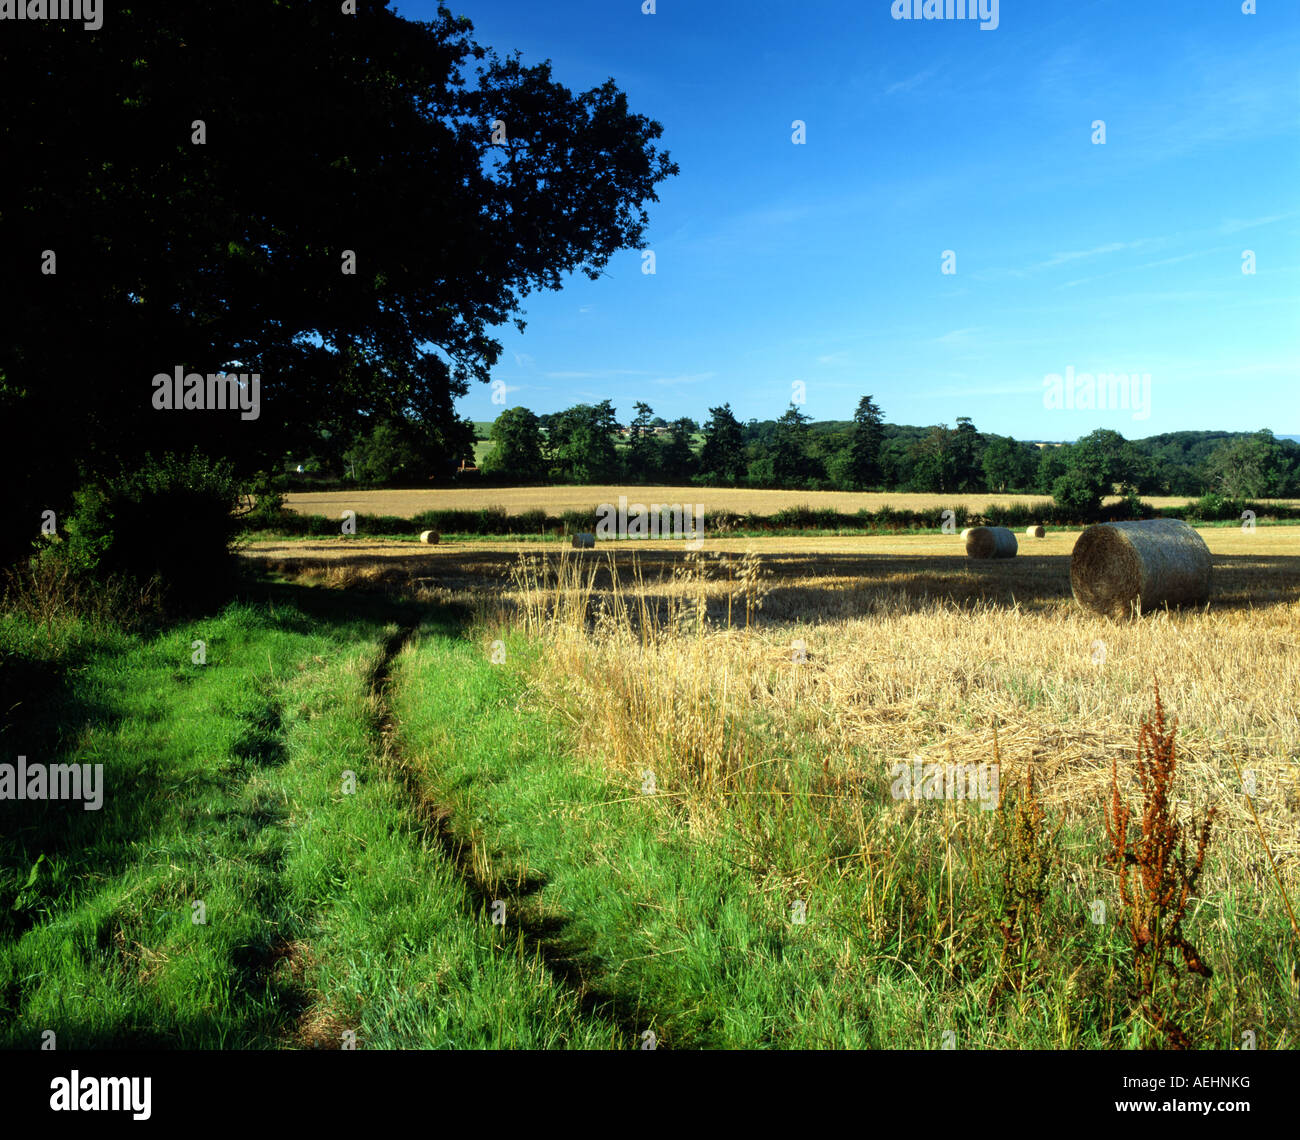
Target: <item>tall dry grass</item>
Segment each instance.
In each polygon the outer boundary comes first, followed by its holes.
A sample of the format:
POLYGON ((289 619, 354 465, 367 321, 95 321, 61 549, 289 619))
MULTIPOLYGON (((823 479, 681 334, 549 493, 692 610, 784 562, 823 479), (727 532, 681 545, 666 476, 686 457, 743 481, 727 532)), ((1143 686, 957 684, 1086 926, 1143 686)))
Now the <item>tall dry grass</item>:
MULTIPOLYGON (((649 544, 553 554, 534 547, 407 553, 374 548, 335 557, 287 548, 266 559, 268 568, 341 586, 382 589, 477 606, 484 645, 505 637, 524 684, 518 707, 545 711, 567 727, 563 751, 602 775, 618 799, 652 797, 651 834, 619 835, 626 848, 610 865, 610 882, 623 882, 644 847, 674 852, 739 871, 754 887, 744 904, 781 919, 793 900, 813 900, 818 920, 800 931, 801 956, 830 1026, 871 1020, 880 1043, 926 1041, 953 1023, 986 1046, 1131 1047, 1160 1038, 1155 1016, 1173 1019, 1194 1043, 1236 1045, 1241 1026, 1257 1029, 1268 1047, 1293 1047, 1300 1031, 1300 952, 1284 896, 1300 902, 1300 735, 1293 708, 1300 668, 1292 649, 1300 632, 1300 581, 1295 572, 1293 527, 1264 532, 1205 531, 1216 561, 1210 606, 1120 622, 1082 611, 1070 597, 1068 553, 1074 536, 1048 535, 1032 555, 978 566, 963 557, 958 537, 715 541, 694 555, 649 544), (1112 763, 1122 796, 1139 802, 1137 730, 1150 716, 1156 678, 1167 714, 1178 717, 1178 780, 1168 799, 1174 819, 1216 806, 1214 835, 1186 915, 1189 936, 1215 969, 1150 1011, 1133 1001, 1132 952, 1122 937, 1123 896, 1115 869, 1104 862, 1112 763), (1003 812, 954 801, 894 801, 891 766, 912 760, 999 766, 1003 812), (1088 917, 1102 903, 1107 926, 1088 917)), ((782 968, 736 983, 768 1018, 803 1017, 786 1008, 782 968)), ((721 947, 734 933, 696 931, 721 947)), ((550 853, 585 865, 588 851, 550 853)), ((605 800, 565 807, 600 814, 605 800)), ((620 962, 637 940, 609 947, 620 962)))
POLYGON ((991 761, 997 736, 1004 779, 1022 779, 1032 764, 1041 802, 1063 821, 1077 821, 1101 837, 1112 763, 1119 756, 1121 779, 1134 780, 1130 755, 1136 730, 1151 710, 1152 680, 1158 678, 1166 709, 1178 718, 1183 813, 1195 802, 1218 805, 1218 855, 1203 884, 1206 906, 1218 892, 1249 884, 1268 895, 1275 873, 1295 898, 1300 865, 1300 731, 1294 700, 1300 689, 1300 605, 1161 613, 1121 624, 1083 612, 1065 597, 1028 606, 980 597, 931 597, 902 574, 831 587, 812 578, 778 596, 759 561, 734 556, 683 562, 670 578, 648 579, 636 559, 601 566, 562 555, 527 558, 495 605, 517 605, 515 618, 544 648, 539 682, 547 700, 571 722, 582 750, 637 781, 650 769, 661 789, 679 799, 692 828, 725 828, 731 798, 761 793, 753 774, 763 772, 773 797, 782 795, 783 756, 817 757, 826 778, 822 793, 859 822, 858 840, 866 847, 875 831, 871 813, 860 811, 864 792, 886 798, 891 764, 911 758, 981 764, 991 761))

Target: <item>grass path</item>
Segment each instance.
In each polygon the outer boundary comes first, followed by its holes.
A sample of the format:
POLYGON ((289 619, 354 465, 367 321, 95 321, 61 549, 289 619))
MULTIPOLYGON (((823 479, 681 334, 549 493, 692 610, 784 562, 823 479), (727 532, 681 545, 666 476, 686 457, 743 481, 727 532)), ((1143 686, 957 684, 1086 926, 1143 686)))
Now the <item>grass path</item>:
MULTIPOLYGON (((663 701, 615 663, 558 666, 551 647, 516 633, 491 644, 454 609, 396 602, 362 592, 275 585, 260 599, 151 635, 47 634, 0 618, 0 760, 104 763, 108 787, 101 812, 74 804, 0 801, 0 1047, 35 1048, 53 1031, 59 1047, 358 1048, 935 1048, 951 1033, 958 1047, 1115 1048, 1139 1043, 1122 991, 1126 951, 1114 931, 1088 921, 1085 890, 1056 877, 1044 905, 1041 961, 1008 962, 998 956, 998 860, 989 813, 942 805, 923 827, 920 808, 901 813, 882 788, 842 784, 815 732, 781 736, 762 718, 731 716, 699 686, 663 701), (716 744, 736 763, 721 800, 672 785, 716 744), (657 778, 600 754, 613 741, 659 768, 657 778), (598 707, 556 698, 557 685, 598 689, 598 707)), ((1290 1047, 1294 1028, 1277 1008, 1283 928, 1276 913, 1255 918, 1249 893, 1225 899, 1205 944, 1222 976, 1199 1014, 1205 1041, 1224 1047, 1246 1023, 1290 1047)), ((1078 869, 1095 871, 1097 837, 1070 820, 1060 838, 1078 869)))
POLYGON ((35 661, 12 624, 5 627, 6 698, 21 689, 23 670, 55 684, 26 692, 18 713, 7 702, 2 747, 36 762, 102 762, 108 788, 102 812, 62 803, 0 805, 0 1046, 32 1048, 53 1030, 59 1048, 125 1046, 210 1048, 337 1047, 353 1032, 359 1047, 603 1047, 616 1041, 609 1023, 585 1015, 575 994, 497 926, 425 828, 383 757, 382 702, 373 690, 396 626, 384 620, 391 613, 345 597, 282 590, 301 603, 230 607, 219 616, 153 636, 67 644, 35 661), (206 641, 206 665, 190 662, 194 640, 206 641))
POLYGON ((474 874, 504 898, 508 923, 541 940, 544 956, 581 987, 584 1003, 630 1029, 636 1042, 672 1047, 869 1047, 889 1044, 873 1024, 871 1004, 888 994, 887 983, 875 997, 825 950, 829 939, 844 957, 844 934, 826 925, 793 923, 788 898, 778 891, 758 889, 734 850, 691 834, 689 822, 662 810, 654 797, 571 754, 561 727, 531 705, 529 647, 520 639, 506 649, 507 663, 495 666, 480 645, 464 640, 451 645, 415 638, 395 666, 400 745, 424 795, 440 798, 457 848, 473 853, 474 874))

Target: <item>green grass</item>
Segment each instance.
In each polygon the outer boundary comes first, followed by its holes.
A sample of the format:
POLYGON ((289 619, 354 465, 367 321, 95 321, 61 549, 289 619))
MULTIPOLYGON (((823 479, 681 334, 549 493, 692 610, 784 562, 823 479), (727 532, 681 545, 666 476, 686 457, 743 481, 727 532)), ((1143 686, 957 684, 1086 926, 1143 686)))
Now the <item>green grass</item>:
MULTIPOLYGON (((958 1048, 1116 1048, 1145 1039, 1124 990, 1130 955, 1117 922, 1091 923, 1089 902, 1112 895, 1099 836, 1066 819, 1057 836, 1038 923, 1010 953, 997 927, 1008 915, 998 814, 963 803, 897 805, 882 786, 843 788, 810 747, 778 745, 762 723, 728 725, 747 764, 712 819, 705 800, 661 776, 651 795, 636 774, 576 751, 574 727, 537 696, 544 649, 519 635, 506 639, 504 663, 493 664, 486 637, 459 613, 340 591, 269 585, 258 598, 152 634, 36 627, 0 618, 0 761, 104 763, 108 779, 104 807, 0 802, 0 1047, 35 1048, 50 1029, 61 1047, 336 1048, 353 1032, 361 1048, 631 1048, 648 1041, 676 1048, 939 1048, 950 1031, 958 1048), (206 642, 207 664, 192 663, 193 641, 206 642)), ((1294 1006, 1285 965, 1291 933, 1264 877, 1200 904, 1188 925, 1216 978, 1187 985, 1198 1041, 1236 1048, 1242 1028, 1255 1028, 1266 1047, 1294 1047, 1294 1006)), ((680 750, 680 724, 639 725, 680 750)))
POLYGON ((6 670, 52 679, 40 660, 61 666, 55 686, 33 692, 3 733, 4 755, 25 752, 30 763, 75 759, 105 764, 107 795, 99 813, 63 804, 0 804, 0 851, 9 876, 0 942, 0 1046, 31 1048, 53 1029, 60 1048, 120 1046, 227 1048, 315 1044, 336 1048, 350 1029, 362 1047, 608 1046, 615 1040, 608 1025, 583 1016, 574 995, 504 937, 426 832, 401 784, 386 771, 370 687, 391 613, 323 592, 302 607, 287 602, 232 606, 217 616, 149 637, 65 637, 62 645, 33 654, 33 631, 5 621, 6 670), (207 641, 207 665, 192 665, 190 642, 207 641), (343 794, 343 771, 356 772, 356 794, 343 794), (17 893, 38 861, 33 891, 17 893), (192 922, 196 901, 204 903, 206 923, 192 922))
MULTIPOLYGON (((992 813, 964 803, 897 805, 883 789, 845 791, 828 783, 816 754, 775 754, 759 725, 738 726, 752 768, 732 792, 722 827, 692 829, 690 797, 669 786, 647 796, 635 779, 573 754, 563 722, 537 709, 530 678, 541 663, 536 646, 514 638, 503 664, 493 666, 481 645, 418 643, 398 663, 400 742, 429 791, 451 807, 456 833, 504 883, 524 878, 530 889, 514 902, 523 928, 553 932, 553 952, 577 963, 590 989, 670 1046, 718 1048, 936 1048, 950 1030, 960 1048, 1132 1048, 1150 1039, 1125 990, 1131 953, 1114 915, 1113 885, 1101 862, 1104 839, 1068 820, 1056 836, 1038 924, 1007 954, 997 925, 1008 917, 1002 866, 1013 850, 992 813), (1090 903, 1110 899, 1108 924, 1091 922, 1090 903), (794 922, 796 900, 804 902, 804 923, 794 922), (861 815, 874 839, 863 846, 861 815)), ((1198 909, 1196 942, 1219 969, 1213 984, 1190 984, 1197 1040, 1216 1048, 1237 1048, 1241 1028, 1254 1026, 1271 1047, 1294 1047, 1295 1026, 1287 1021, 1287 920, 1265 883, 1198 909)), ((674 733, 669 723, 643 731, 674 733)))
POLYGON ((757 994, 739 995, 718 980, 735 975, 757 980, 756 966, 773 969, 765 984, 782 986, 781 950, 786 937, 779 925, 756 913, 737 873, 710 852, 693 853, 686 836, 662 833, 651 801, 625 787, 615 787, 567 753, 546 717, 519 709, 525 677, 513 668, 493 666, 477 645, 461 642, 451 645, 421 641, 399 661, 397 700, 400 745, 428 788, 454 808, 454 828, 465 844, 486 844, 503 894, 511 895, 510 884, 522 880, 528 891, 507 900, 507 915, 564 968, 587 977, 590 999, 638 1041, 648 1031, 666 1045, 731 1044, 761 1038, 764 1004, 757 994))

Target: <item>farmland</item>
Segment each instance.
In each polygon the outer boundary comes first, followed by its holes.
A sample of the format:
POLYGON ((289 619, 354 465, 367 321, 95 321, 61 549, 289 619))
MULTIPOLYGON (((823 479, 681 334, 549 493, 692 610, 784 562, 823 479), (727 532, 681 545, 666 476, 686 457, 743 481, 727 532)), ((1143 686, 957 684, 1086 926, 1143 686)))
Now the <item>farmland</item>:
POLYGON ((6 618, 5 643, 31 662, 6 693, 3 735, 33 756, 104 760, 111 794, 89 847, 84 823, 50 809, 6 842, 9 927, 0 948, 7 1043, 27 1047, 47 1023, 64 1025, 61 1045, 332 1047, 348 1032, 369 1047, 632 1047, 651 1038, 661 1047, 935 1047, 951 1032, 962 1048, 1117 1048, 1162 1042, 1156 1018, 1174 1020, 1196 1046, 1228 1048, 1250 1029, 1264 1048, 1295 1048, 1297 954, 1288 908, 1300 892, 1300 663, 1300 527, 1203 530, 1215 561, 1210 605, 1119 622, 1083 612, 1069 597, 1069 554, 1078 531, 1050 531, 1004 563, 970 563, 956 535, 710 539, 695 553, 671 542, 617 542, 587 553, 513 542, 270 541, 245 548, 251 580, 242 602, 160 633, 106 634, 84 625, 41 628, 6 618), (1136 802, 1136 729, 1153 715, 1154 685, 1177 732, 1177 814, 1218 810, 1185 932, 1213 971, 1143 1004, 1133 994, 1134 956, 1115 870, 1104 858, 1111 779, 1136 802), (899 800, 891 790, 900 766, 998 769, 1004 812, 954 798, 899 800), (1030 922, 1006 892, 1030 771, 1043 827, 1030 838, 1040 869, 1030 922), (204 902, 209 925, 192 924, 193 902, 204 902))
MULTIPOLYGON (((681 486, 608 485, 601 485, 296 492, 286 496, 286 506, 295 512, 336 517, 347 508, 362 513, 410 518, 421 512, 436 509, 477 509, 501 506, 511 515, 539 509, 555 514, 570 510, 591 510, 604 503, 617 504, 620 496, 626 496, 631 503, 703 503, 706 512, 726 510, 738 513, 772 514, 784 508, 802 506, 846 512, 875 511, 884 506, 902 509, 948 508, 963 505, 978 513, 992 504, 1030 504, 1046 502, 1045 496, 957 494, 820 492, 681 486)), ((1155 497, 1146 499, 1155 507, 1182 506, 1186 498, 1155 497)), ((1280 500, 1294 506, 1299 500, 1280 500)))
POLYGON ((854 3, 787 5, 274 0, 104 5, 1 4, 3 311, 0 418, 8 434, 0 589, 0 1098, 9 1134, 43 1136, 68 1111, 185 1129, 195 1120, 353 1133, 450 1091, 506 1124, 529 1103, 502 1088, 564 1090, 586 1119, 624 1120, 641 1090, 778 1126, 771 1101, 805 1113, 817 1087, 879 1102, 943 1088, 923 1118, 972 1118, 996 1089, 1010 1131, 1055 1118, 1285 1116, 1300 1031, 1300 469, 1295 294, 1300 238, 1294 175, 1300 4, 1026 4, 854 3), (756 1091, 715 1075, 725 1065, 773 1073, 756 1091))

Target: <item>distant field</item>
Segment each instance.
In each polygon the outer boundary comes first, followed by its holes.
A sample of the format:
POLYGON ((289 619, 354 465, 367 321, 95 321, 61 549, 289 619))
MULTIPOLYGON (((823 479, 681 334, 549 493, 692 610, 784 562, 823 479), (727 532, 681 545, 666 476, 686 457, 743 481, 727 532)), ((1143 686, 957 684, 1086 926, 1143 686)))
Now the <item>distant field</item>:
MULTIPOLYGON (((332 516, 350 508, 360 513, 407 517, 432 509, 475 509, 500 505, 513 515, 540 508, 554 515, 567 510, 591 510, 604 503, 616 504, 620 495, 626 495, 630 503, 702 503, 706 512, 726 510, 770 515, 784 508, 803 505, 846 512, 877 510, 882 506, 917 509, 963 505, 972 511, 983 512, 990 504, 1025 504, 1048 501, 1041 495, 953 495, 890 493, 819 492, 682 486, 563 485, 537 487, 386 490, 289 493, 286 506, 299 513, 332 516)), ((1186 497, 1154 497, 1146 500, 1159 507, 1185 504, 1186 497)))
MULTIPOLYGON (((489 577, 516 555, 539 553, 539 543, 504 540, 445 541, 429 548, 412 541, 357 538, 345 541, 312 539, 254 541, 242 550, 245 557, 272 563, 291 561, 295 569, 333 563, 372 567, 402 564, 414 574, 449 573, 459 578, 479 576, 490 563, 489 577)), ((960 535, 931 534, 913 535, 811 536, 784 535, 740 538, 706 538, 704 548, 710 555, 754 553, 775 559, 782 575, 798 576, 807 573, 806 561, 850 555, 866 558, 885 555, 922 559, 940 557, 959 560, 953 565, 969 567, 960 535)), ((1285 525, 1249 532, 1233 527, 1206 527, 1199 530, 1213 556, 1286 556, 1300 551, 1300 526, 1285 525)), ((655 563, 680 558, 684 546, 679 539, 630 539, 600 544, 598 549, 628 557, 639 556, 655 563)), ((1049 529, 1044 539, 1030 539, 1018 534, 1018 560, 1046 556, 1069 556, 1082 529, 1076 528, 1049 529)), ((567 543, 557 540, 549 545, 567 550, 567 543)), ((999 571, 1005 575, 1013 572, 1000 564, 999 571)))

